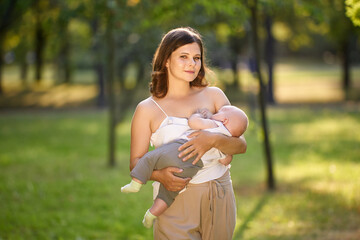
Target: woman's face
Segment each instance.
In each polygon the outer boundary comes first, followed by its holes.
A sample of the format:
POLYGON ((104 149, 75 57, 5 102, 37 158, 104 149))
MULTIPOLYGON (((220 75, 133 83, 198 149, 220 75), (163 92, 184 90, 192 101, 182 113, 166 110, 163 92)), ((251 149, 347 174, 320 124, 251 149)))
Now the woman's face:
POLYGON ((168 72, 169 81, 173 81, 177 80, 189 82, 193 81, 197 76, 201 67, 201 52, 200 48, 198 44, 194 42, 194 43, 184 45, 178 48, 173 52, 168 60, 167 59, 166 65, 168 72))

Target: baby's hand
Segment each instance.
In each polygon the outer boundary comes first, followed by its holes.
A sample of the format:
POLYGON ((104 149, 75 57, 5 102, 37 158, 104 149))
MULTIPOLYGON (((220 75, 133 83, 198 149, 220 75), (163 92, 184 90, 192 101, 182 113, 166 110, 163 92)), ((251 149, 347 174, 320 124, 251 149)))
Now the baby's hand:
POLYGON ((202 108, 197 111, 200 115, 201 114, 202 117, 206 119, 210 119, 213 114, 206 108, 202 108))
POLYGON ((233 156, 231 155, 229 155, 224 158, 219 160, 220 163, 226 166, 228 165, 232 162, 233 156))

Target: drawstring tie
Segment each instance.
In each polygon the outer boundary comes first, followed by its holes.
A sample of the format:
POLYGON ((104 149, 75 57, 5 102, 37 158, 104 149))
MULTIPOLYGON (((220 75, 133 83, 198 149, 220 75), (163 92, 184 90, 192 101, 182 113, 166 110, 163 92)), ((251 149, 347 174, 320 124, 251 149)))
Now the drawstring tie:
POLYGON ((211 219, 212 217, 211 222, 212 226, 213 224, 215 212, 215 209, 213 208, 217 205, 215 203, 216 199, 223 199, 225 196, 226 191, 225 186, 223 186, 216 178, 215 180, 209 181, 209 199, 210 205, 211 219))

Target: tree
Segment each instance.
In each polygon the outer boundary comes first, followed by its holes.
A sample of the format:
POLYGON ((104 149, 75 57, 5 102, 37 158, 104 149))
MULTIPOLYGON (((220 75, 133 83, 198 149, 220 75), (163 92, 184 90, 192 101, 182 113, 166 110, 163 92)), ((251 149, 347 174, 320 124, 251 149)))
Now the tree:
POLYGON ((342 76, 341 80, 345 95, 345 99, 349 99, 349 94, 351 87, 351 77, 350 73, 351 63, 350 53, 351 43, 352 38, 356 35, 356 31, 351 21, 346 16, 346 8, 344 0, 334 0, 330 2, 325 0, 321 1, 319 0, 315 3, 308 2, 304 0, 304 6, 306 6, 308 11, 317 11, 323 13, 314 19, 322 21, 328 25, 329 30, 328 35, 332 40, 335 44, 338 51, 338 55, 341 62, 342 76))
POLYGON ((259 44, 258 29, 258 4, 257 0, 251 0, 248 2, 251 15, 251 24, 252 28, 251 33, 253 44, 255 63, 255 69, 256 77, 259 82, 259 99, 262 121, 262 131, 264 139, 264 145, 266 161, 267 171, 267 185, 269 190, 275 190, 275 181, 273 171, 273 167, 271 150, 268 131, 266 109, 265 90, 265 86, 263 81, 261 69, 261 57, 259 44))
POLYGON ((68 2, 62 0, 60 1, 54 1, 54 8, 57 8, 59 13, 57 17, 54 20, 54 24, 57 29, 57 33, 59 45, 58 55, 57 57, 58 73, 60 77, 60 81, 64 83, 70 83, 72 78, 71 55, 71 42, 69 30, 69 23, 74 16, 77 9, 70 9, 68 2))
POLYGON ((355 26, 360 27, 360 1, 358 0, 345 0, 346 6, 346 14, 352 21, 355 26))
POLYGON ((115 164, 115 158, 116 136, 116 131, 115 131, 117 123, 116 118, 116 102, 114 89, 116 88, 114 84, 115 80, 115 50, 114 27, 114 18, 116 6, 116 1, 110 0, 106 3, 108 8, 106 14, 106 25, 105 42, 107 47, 106 56, 106 65, 107 67, 105 76, 107 83, 107 89, 109 109, 109 166, 113 167, 115 164))
POLYGON ((266 15, 265 18, 265 28, 266 32, 265 51, 265 61, 267 65, 268 75, 267 90, 266 99, 269 103, 274 104, 275 102, 273 86, 274 79, 273 81, 274 73, 273 75, 274 69, 275 50, 274 47, 275 43, 275 39, 272 32, 273 19, 270 15, 266 15))
POLYGON ((3 60, 4 50, 4 43, 6 36, 8 32, 15 23, 21 19, 21 17, 24 13, 32 4, 36 3, 36 0, 30 1, 7 0, 4 0, 0 2, 0 94, 4 93, 3 92, 2 79, 3 64, 4 64, 3 60))
POLYGON ((35 81, 39 84, 42 78, 42 73, 44 61, 44 51, 46 43, 46 37, 45 30, 43 25, 44 19, 44 15, 46 11, 47 5, 44 1, 40 0, 35 4, 34 10, 35 20, 36 18, 35 27, 34 39, 35 47, 35 81))

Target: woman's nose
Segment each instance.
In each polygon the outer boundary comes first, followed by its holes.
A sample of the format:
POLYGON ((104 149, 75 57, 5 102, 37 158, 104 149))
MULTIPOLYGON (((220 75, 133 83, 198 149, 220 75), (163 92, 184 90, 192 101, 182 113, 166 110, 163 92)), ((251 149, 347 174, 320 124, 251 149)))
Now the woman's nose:
POLYGON ((189 61, 189 65, 192 66, 196 64, 196 61, 194 59, 190 59, 189 61))

